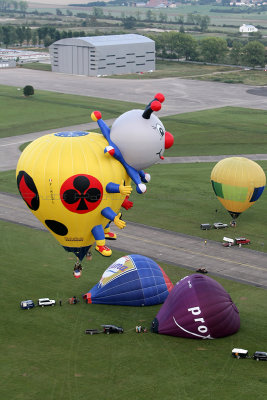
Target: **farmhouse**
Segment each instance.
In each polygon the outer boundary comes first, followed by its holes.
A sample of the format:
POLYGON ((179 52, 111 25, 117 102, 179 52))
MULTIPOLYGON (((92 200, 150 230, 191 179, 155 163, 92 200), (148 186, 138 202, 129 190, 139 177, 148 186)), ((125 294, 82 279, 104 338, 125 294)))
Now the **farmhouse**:
POLYGON ((52 71, 57 72, 70 74, 92 76, 125 74, 142 72, 155 70, 155 42, 147 37, 136 34, 124 34, 122 35, 113 35, 89 37, 66 38, 55 42, 49 47, 51 57, 52 71))
POLYGON ((243 33, 247 33, 256 32, 259 30, 254 26, 252 25, 248 25, 244 24, 239 28, 239 32, 243 33))

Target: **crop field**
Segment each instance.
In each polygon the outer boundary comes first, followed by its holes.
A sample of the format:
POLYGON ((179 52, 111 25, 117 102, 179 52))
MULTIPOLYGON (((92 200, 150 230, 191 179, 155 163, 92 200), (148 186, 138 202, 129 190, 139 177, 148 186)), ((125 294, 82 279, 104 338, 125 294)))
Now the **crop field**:
MULTIPOLYGON (((206 15, 210 17, 210 24, 218 26, 228 25, 234 25, 238 27, 245 23, 249 24, 260 25, 267 28, 266 16, 267 12, 258 13, 256 9, 254 13, 242 13, 238 14, 234 13, 228 13, 212 12, 209 10, 217 8, 210 5, 179 5, 179 7, 173 8, 161 9, 149 8, 158 18, 160 13, 167 15, 168 20, 175 21, 175 17, 183 16, 186 22, 187 15, 192 14, 197 14, 202 16, 206 15)), ((147 9, 142 7, 134 8, 116 6, 108 6, 102 9, 105 14, 109 13, 114 16, 120 17, 122 13, 128 16, 136 16, 138 11, 138 15, 141 20, 146 18, 147 9)))
MULTIPOLYGON (((221 29, 225 30, 229 33, 237 33, 239 28, 243 23, 257 25, 261 27, 263 34, 267 28, 267 11, 260 12, 256 8, 254 12, 244 12, 240 13, 228 12, 219 12, 221 9, 225 11, 225 7, 221 7, 214 5, 180 4, 175 8, 158 8, 132 7, 108 5, 100 8, 104 15, 97 19, 97 27, 92 25, 87 27, 86 31, 97 32, 109 32, 111 28, 104 25, 108 24, 113 25, 113 21, 109 17, 111 16, 116 18, 113 30, 119 30, 121 34, 123 27, 120 21, 125 17, 133 16, 140 22, 145 23, 145 26, 164 29, 175 29, 179 30, 180 24, 175 22, 182 17, 186 23, 189 14, 210 17, 209 30, 211 33, 221 29), (147 22, 147 13, 149 9, 152 13, 153 18, 147 22), (162 15, 167 17, 167 21, 162 22, 162 15)), ((92 7, 80 7, 73 2, 73 6, 69 6, 70 3, 64 1, 58 0, 57 4, 52 4, 51 0, 47 1, 46 0, 30 3, 27 10, 42 13, 48 12, 54 15, 37 15, 32 14, 25 17, 18 14, 17 18, 4 18, 1 23, 11 23, 12 25, 23 24, 28 24, 29 20, 33 26, 41 26, 53 23, 60 29, 71 28, 84 29, 83 19, 76 16, 77 13, 84 13, 91 15, 93 11, 92 7), (67 10, 73 12, 72 16, 66 16, 67 10), (56 14, 57 9, 61 10, 62 15, 58 16, 56 14)), ((194 29, 194 25, 186 25, 186 30, 191 31, 194 29)))

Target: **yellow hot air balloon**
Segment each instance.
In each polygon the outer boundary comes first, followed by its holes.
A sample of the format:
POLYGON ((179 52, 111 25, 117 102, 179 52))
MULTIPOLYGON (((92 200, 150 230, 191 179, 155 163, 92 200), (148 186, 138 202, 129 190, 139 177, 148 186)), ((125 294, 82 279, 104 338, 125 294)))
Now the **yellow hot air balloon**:
POLYGON ((136 191, 140 194, 146 192, 146 185, 150 180, 150 175, 139 169, 152 165, 162 157, 163 151, 173 145, 173 136, 167 132, 158 118, 153 115, 153 111, 159 111, 165 97, 159 92, 144 110, 132 110, 121 115, 114 123, 111 130, 102 119, 101 113, 97 110, 92 113, 92 119, 97 122, 101 130, 102 134, 83 132, 62 132, 46 135, 32 142, 23 152, 18 162, 16 174, 18 188, 22 197, 35 216, 43 223, 66 250, 73 252, 82 260, 92 244, 96 241, 96 250, 105 256, 111 255, 111 250, 105 246, 105 236, 110 239, 114 239, 116 235, 104 231, 112 220, 120 229, 127 225, 120 218, 119 210, 121 206, 127 209, 132 206, 132 202, 128 201, 128 197, 132 189, 130 185, 131 178, 136 185, 136 191))
POLYGON ((211 181, 214 192, 221 203, 235 220, 238 216, 243 212, 254 204, 262 194, 266 184, 266 177, 262 168, 255 162, 249 159, 242 157, 229 157, 218 162, 213 169, 211 173, 211 181))
POLYGON ((44 225, 67 251, 74 252, 81 261, 90 247, 95 241, 99 248, 105 248, 105 240, 104 229, 109 221, 113 221, 121 228, 125 226, 125 222, 120 220, 119 210, 126 196, 131 193, 130 179, 121 163, 115 159, 104 154, 104 149, 107 144, 106 139, 100 134, 89 132, 62 132, 46 135, 32 142, 23 152, 18 162, 16 174, 18 188, 23 199, 32 212, 44 225))

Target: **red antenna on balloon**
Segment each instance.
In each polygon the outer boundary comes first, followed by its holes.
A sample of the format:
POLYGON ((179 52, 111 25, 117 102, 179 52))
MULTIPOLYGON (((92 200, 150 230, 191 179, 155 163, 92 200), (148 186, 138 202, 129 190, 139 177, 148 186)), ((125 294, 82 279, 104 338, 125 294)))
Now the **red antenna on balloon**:
POLYGON ((153 111, 159 111, 161 108, 161 103, 163 103, 165 99, 164 95, 160 93, 156 94, 153 100, 148 104, 143 113, 142 116, 145 119, 149 119, 153 111))

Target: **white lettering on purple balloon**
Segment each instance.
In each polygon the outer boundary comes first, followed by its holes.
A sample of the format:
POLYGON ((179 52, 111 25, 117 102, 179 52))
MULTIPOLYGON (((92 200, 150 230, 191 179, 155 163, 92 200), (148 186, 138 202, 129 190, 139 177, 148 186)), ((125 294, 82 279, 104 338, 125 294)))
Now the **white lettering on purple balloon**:
MULTIPOLYGON (((179 325, 174 316, 173 317, 174 323, 182 330, 187 333, 194 336, 204 339, 213 339, 210 335, 204 336, 187 330, 180 325, 179 325)), ((207 329, 206 326, 205 328, 207 329)), ((202 333, 204 333, 203 331, 202 333)))

